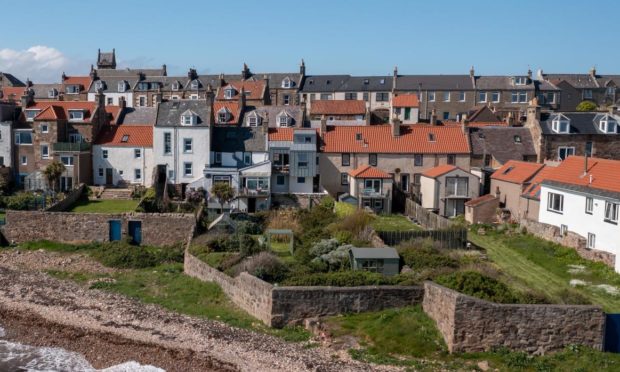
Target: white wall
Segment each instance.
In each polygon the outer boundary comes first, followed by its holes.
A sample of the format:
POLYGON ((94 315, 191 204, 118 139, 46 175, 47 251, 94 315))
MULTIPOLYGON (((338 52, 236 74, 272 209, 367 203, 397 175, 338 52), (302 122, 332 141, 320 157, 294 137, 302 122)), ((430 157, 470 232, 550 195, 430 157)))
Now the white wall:
MULTIPOLYGON (((108 96, 109 97, 113 99, 113 101, 112 105, 119 105, 119 99, 120 97, 124 97, 126 104, 127 107, 133 107, 133 93, 131 92, 119 93, 108 93, 104 92, 104 96, 106 97, 106 105, 107 103, 108 96)), ((88 93, 87 98, 88 101, 92 101, 93 102, 96 100, 95 95, 96 97, 96 93, 88 93)))
POLYGON ((167 165, 167 170, 174 170, 174 179, 170 179, 169 182, 177 184, 184 183, 190 183, 204 176, 204 168, 210 164, 210 132, 208 127, 154 127, 153 144, 155 165, 162 164, 167 165), (168 155, 164 154, 164 133, 171 132, 172 144, 172 152, 168 155), (184 138, 192 138, 192 151, 188 153, 184 152, 184 138), (192 162, 192 176, 184 176, 184 162, 192 162))
POLYGON ((420 178, 420 192, 422 196, 421 203, 422 207, 428 209, 438 209, 438 205, 436 202, 436 196, 438 193, 439 188, 437 184, 436 179, 422 176, 420 178))
MULTIPOLYGON (((611 252, 620 258, 620 225, 609 223, 604 221, 605 206, 605 200, 598 196, 592 196, 594 200, 593 213, 589 214, 585 213, 586 195, 572 191, 567 191, 557 188, 544 185, 541 188, 541 196, 539 214, 539 222, 545 223, 559 227, 563 224, 567 226, 569 231, 575 232, 587 239, 588 233, 596 234, 595 245, 594 249, 611 252), (563 213, 557 213, 548 210, 548 193, 551 192, 564 195, 563 209, 563 213)), ((616 265, 615 270, 620 273, 620 259, 616 259, 616 265)), ((619 204, 620 200, 608 200, 619 204)))
POLYGON ((140 184, 149 187, 152 185, 152 174, 154 166, 153 152, 153 148, 137 147, 119 147, 95 145, 93 148, 93 183, 96 185, 106 185, 106 168, 113 168, 113 184, 115 185, 122 181, 132 184, 140 184), (135 179, 135 169, 141 169, 141 180, 135 179), (141 149, 141 157, 136 159, 135 155, 135 149, 141 149), (108 150, 108 156, 105 160, 102 155, 103 150, 108 150), (103 168, 103 175, 99 176, 99 168, 103 168))
POLYGON ((12 136, 12 132, 11 128, 12 126, 11 122, 2 122, 0 125, 0 155, 4 160, 4 166, 9 167, 13 167, 12 154, 12 149, 13 143, 12 136))
POLYGON ((305 183, 297 183, 299 177, 289 176, 288 184, 290 193, 313 193, 313 177, 305 177, 305 183))
POLYGON ((402 124, 414 124, 418 123, 419 115, 419 109, 417 108, 411 108, 410 118, 409 120, 405 120, 405 108, 400 108, 400 114, 396 114, 393 107, 390 112, 390 120, 397 118, 401 120, 402 124))

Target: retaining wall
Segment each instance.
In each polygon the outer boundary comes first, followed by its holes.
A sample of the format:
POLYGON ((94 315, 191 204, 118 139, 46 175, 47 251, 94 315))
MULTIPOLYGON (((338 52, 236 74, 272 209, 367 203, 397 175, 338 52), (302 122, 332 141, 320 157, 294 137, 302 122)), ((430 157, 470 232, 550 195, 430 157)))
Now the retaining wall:
POLYGON ((540 305, 498 304, 474 298, 427 281, 424 286, 425 294, 423 304, 424 311, 436 322, 439 330, 443 336, 450 352, 474 352, 487 351, 494 347, 502 346, 510 349, 534 353, 542 353, 559 350, 569 345, 583 345, 602 351, 605 316, 601 308, 594 306, 570 305, 540 305))
POLYGON ((60 212, 65 211, 71 208, 74 203, 84 194, 86 188, 86 184, 80 184, 78 188, 75 189, 68 193, 64 199, 50 206, 46 211, 51 212, 60 212))

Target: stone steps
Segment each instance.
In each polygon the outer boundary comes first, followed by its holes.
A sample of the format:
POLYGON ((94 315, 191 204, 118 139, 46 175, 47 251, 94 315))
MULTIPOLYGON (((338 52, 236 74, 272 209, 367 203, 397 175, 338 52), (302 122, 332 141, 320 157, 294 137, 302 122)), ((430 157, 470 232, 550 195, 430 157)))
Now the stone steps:
POLYGON ((133 190, 129 189, 106 188, 100 195, 100 199, 117 199, 128 200, 132 199, 132 191, 133 190))

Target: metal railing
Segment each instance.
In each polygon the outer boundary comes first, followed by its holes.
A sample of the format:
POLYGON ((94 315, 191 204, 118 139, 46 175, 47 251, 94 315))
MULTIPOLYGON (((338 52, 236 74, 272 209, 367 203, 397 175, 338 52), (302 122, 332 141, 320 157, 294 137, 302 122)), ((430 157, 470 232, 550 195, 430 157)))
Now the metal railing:
POLYGON ((74 152, 89 151, 91 147, 91 144, 87 142, 77 142, 73 143, 69 142, 58 142, 52 144, 52 150, 58 152, 74 152))

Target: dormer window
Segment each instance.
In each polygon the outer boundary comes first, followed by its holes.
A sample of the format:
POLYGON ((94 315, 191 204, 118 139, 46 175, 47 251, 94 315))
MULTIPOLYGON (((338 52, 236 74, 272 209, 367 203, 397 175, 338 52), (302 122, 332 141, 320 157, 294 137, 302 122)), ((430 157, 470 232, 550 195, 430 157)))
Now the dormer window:
POLYGON ((369 83, 369 79, 364 79, 363 83, 364 85, 368 85, 369 83))
POLYGON ((186 110, 181 116, 181 125, 189 126, 192 125, 196 125, 197 123, 198 118, 197 114, 190 110, 186 110))
POLYGON ((515 135, 513 138, 515 143, 519 144, 520 143, 522 142, 521 137, 519 135, 515 135))
POLYGON ((254 112, 248 116, 247 123, 249 127, 256 127, 260 125, 260 117, 254 112))
POLYGON ((227 99, 232 99, 236 93, 236 91, 233 87, 229 87, 224 90, 224 97, 227 99))
POLYGON ((127 83, 125 81, 121 81, 120 83, 119 81, 117 88, 118 92, 122 93, 126 91, 127 83))
POLYGON ((197 80, 193 80, 190 85, 192 90, 193 88, 194 90, 199 89, 199 81, 197 80))
POLYGON ((141 91, 145 91, 149 89, 149 83, 147 82, 139 82, 137 88, 141 91))
POLYGON ((100 80, 95 83, 95 89, 98 91, 104 89, 104 82, 100 80))
POLYGON ((178 91, 180 87, 180 86, 179 82, 173 82, 171 86, 171 89, 174 91, 178 91))
POLYGON ((290 78, 286 77, 286 78, 282 80, 282 88, 286 88, 287 89, 292 87, 292 82, 290 78))
POLYGON ((79 85, 67 85, 66 88, 66 93, 69 94, 78 94, 80 90, 79 87, 79 85))
POLYGON ((355 136, 356 141, 361 141, 363 139, 362 134, 363 133, 356 133, 355 136))
POLYGON ((53 88, 55 89, 50 89, 48 92, 48 98, 56 98, 58 96, 58 92, 57 89, 53 88))
POLYGON ((383 85, 385 84, 385 79, 380 79, 380 84, 383 85))
POLYGON ((40 110, 35 110, 31 109, 29 110, 25 110, 25 116, 27 121, 33 121, 35 117, 39 114, 40 110))
POLYGON ((157 90, 159 87, 159 83, 155 82, 151 83, 150 84, 150 89, 153 90, 157 90))
POLYGON ((570 131, 570 123, 569 119, 562 115, 556 115, 552 121, 552 130, 556 133, 569 133, 570 131))
POLYGON ((69 121, 80 121, 84 120, 84 112, 81 110, 69 110, 69 121))
POLYGON ((607 115, 601 119, 599 123, 599 130, 600 130, 605 133, 617 133, 617 128, 618 124, 616 120, 612 118, 608 115, 607 115))
POLYGON ((291 117, 285 112, 284 112, 277 116, 278 124, 281 127, 287 127, 291 125, 291 117))
POLYGON ((218 111, 218 123, 226 123, 230 120, 231 116, 231 114, 229 110, 225 108, 222 108, 222 109, 218 111))
POLYGON ((519 77, 514 77, 515 85, 526 85, 527 83, 527 77, 521 76, 519 77))

